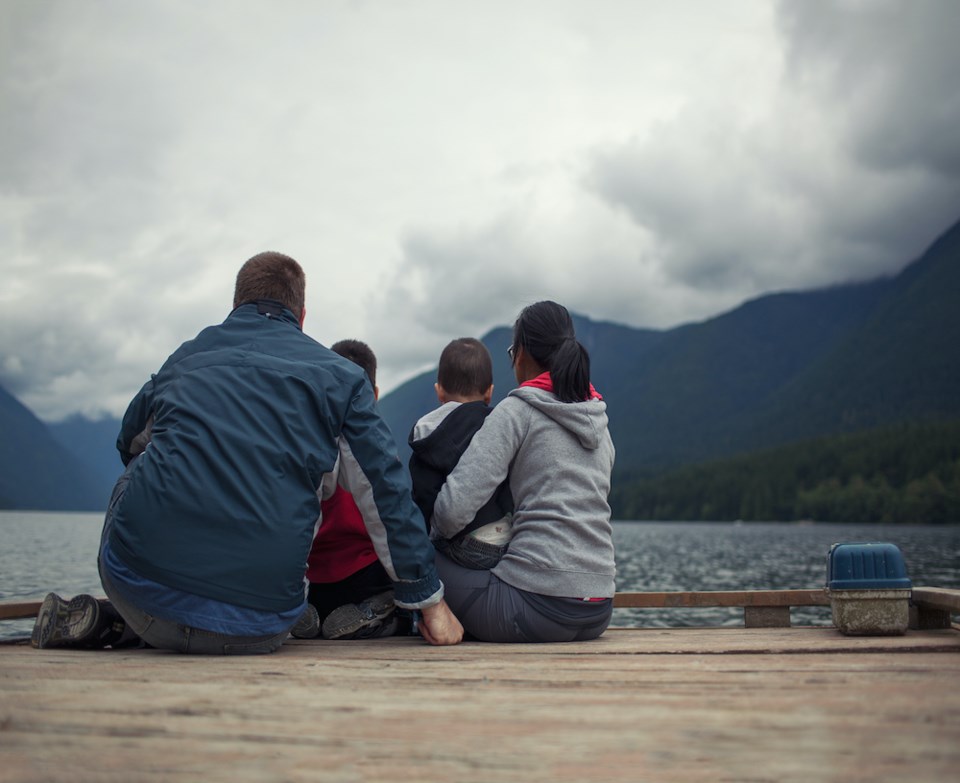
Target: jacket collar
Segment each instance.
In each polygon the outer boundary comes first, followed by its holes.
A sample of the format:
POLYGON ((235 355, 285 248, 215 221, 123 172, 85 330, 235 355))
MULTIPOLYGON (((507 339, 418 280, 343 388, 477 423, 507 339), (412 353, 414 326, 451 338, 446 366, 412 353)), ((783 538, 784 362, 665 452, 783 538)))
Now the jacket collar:
POLYGON ((277 300, 267 299, 259 299, 240 304, 232 311, 231 315, 241 312, 247 312, 254 313, 272 319, 276 319, 290 322, 300 329, 300 325, 299 321, 290 310, 277 300))

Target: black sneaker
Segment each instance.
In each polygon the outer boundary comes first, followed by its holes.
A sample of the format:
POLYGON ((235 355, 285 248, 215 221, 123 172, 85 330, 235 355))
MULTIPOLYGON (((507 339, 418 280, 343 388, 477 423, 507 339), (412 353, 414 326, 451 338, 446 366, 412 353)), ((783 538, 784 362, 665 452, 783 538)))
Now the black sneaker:
POLYGON ((306 608, 289 633, 295 638, 302 639, 312 639, 320 636, 320 625, 318 612, 313 604, 307 604, 306 608))
POLYGON ((327 616, 322 627, 322 637, 327 639, 366 638, 388 635, 396 630, 395 625, 391 629, 388 619, 396 621, 392 616, 396 609, 392 591, 387 591, 356 604, 347 604, 336 609, 327 616))
POLYGON ((83 594, 76 596, 68 602, 54 593, 48 593, 41 606, 31 637, 31 645, 35 648, 78 647, 88 647, 97 643, 97 634, 100 618, 100 605, 93 596, 83 594))

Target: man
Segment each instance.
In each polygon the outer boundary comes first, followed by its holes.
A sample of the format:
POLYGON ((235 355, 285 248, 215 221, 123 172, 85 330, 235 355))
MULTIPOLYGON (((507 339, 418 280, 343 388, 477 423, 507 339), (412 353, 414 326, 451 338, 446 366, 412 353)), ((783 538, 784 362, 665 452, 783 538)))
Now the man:
POLYGON ((317 617, 304 598, 304 569, 320 512, 320 496, 330 496, 338 482, 357 499, 379 558, 393 582, 396 605, 421 612, 420 633, 431 644, 456 644, 462 637, 462 627, 446 605, 421 515, 411 500, 407 476, 397 457, 393 438, 377 411, 372 389, 361 369, 303 334, 305 277, 300 265, 285 255, 269 251, 247 260, 237 276, 233 310, 222 324, 209 327, 179 348, 133 399, 124 417, 117 445, 127 469, 115 488, 106 516, 99 562, 104 590, 123 622, 116 622, 110 606, 81 595, 68 603, 51 593, 42 607, 33 638, 35 646, 102 646, 134 633, 152 647, 195 653, 225 654, 264 653, 276 650, 296 624, 299 637, 317 635, 317 617))

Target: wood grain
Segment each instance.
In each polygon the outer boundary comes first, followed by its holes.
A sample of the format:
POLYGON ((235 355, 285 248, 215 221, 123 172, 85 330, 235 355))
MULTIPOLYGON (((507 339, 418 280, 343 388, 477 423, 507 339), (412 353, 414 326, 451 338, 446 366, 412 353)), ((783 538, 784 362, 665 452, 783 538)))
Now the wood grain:
POLYGON ((960 762, 960 634, 954 630, 910 632, 901 637, 845 637, 830 628, 760 629, 613 629, 594 642, 550 645, 465 644, 435 649, 413 638, 339 642, 292 641, 274 655, 248 658, 207 658, 152 651, 38 651, 25 646, 0 646, 0 781, 41 781, 411 781, 940 781, 954 779, 960 762))

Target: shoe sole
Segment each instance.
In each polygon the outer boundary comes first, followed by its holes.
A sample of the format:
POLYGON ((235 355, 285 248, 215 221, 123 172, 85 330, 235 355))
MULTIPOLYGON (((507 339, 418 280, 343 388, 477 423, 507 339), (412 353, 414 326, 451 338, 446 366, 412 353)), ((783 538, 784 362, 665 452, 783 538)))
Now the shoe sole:
POLYGON ((300 618, 290 631, 291 636, 298 639, 310 639, 317 638, 321 633, 318 613, 316 609, 313 605, 309 605, 305 612, 308 619, 304 620, 303 616, 300 618))
POLYGON ((31 645, 36 648, 45 649, 66 646, 81 646, 92 640, 97 628, 99 619, 99 604, 92 596, 79 595, 68 601, 53 593, 49 593, 41 605, 31 637, 31 645))
POLYGON ((375 621, 357 631, 348 637, 352 640, 358 640, 380 638, 397 635, 399 623, 395 612, 380 621, 375 621))
POLYGON ((54 593, 49 593, 45 597, 38 612, 34 627, 31 634, 31 646, 38 649, 45 648, 54 625, 51 615, 55 615, 60 605, 65 603, 62 598, 54 593))
POLYGON ((322 638, 327 639, 336 639, 351 635, 363 628, 374 623, 380 623, 394 611, 396 607, 393 597, 393 593, 388 591, 366 600, 358 604, 349 604, 339 607, 329 614, 322 625, 322 638), (371 613, 366 613, 361 610, 360 606, 370 607, 371 613))

